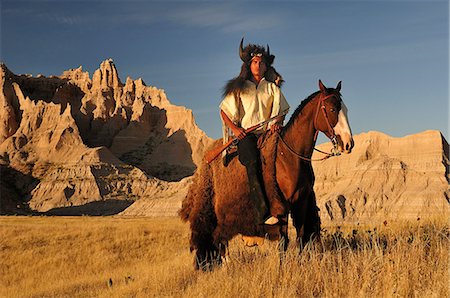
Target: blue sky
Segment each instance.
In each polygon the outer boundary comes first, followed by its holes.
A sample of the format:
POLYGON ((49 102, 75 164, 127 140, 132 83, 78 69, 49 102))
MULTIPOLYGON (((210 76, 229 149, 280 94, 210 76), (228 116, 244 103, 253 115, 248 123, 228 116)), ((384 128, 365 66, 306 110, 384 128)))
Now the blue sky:
POLYGON ((318 89, 318 78, 328 86, 335 86, 339 80, 343 81, 342 93, 349 110, 350 123, 354 134, 374 130, 398 137, 431 129, 440 130, 449 141, 449 2, 445 1, 236 1, 45 1, 38 0, 18 1, 1 0, 1 59, 13 73, 59 75, 65 70, 82 65, 91 75, 104 59, 113 58, 123 83, 128 75, 134 79, 141 77, 147 84, 163 89, 172 103, 185 106, 193 110, 198 125, 211 137, 220 138, 220 124, 218 106, 221 100, 221 90, 226 81, 239 73, 241 63, 238 54, 239 41, 243 35, 246 42, 270 45, 271 51, 276 57, 274 65, 286 81, 282 89, 293 110, 305 98, 318 89))

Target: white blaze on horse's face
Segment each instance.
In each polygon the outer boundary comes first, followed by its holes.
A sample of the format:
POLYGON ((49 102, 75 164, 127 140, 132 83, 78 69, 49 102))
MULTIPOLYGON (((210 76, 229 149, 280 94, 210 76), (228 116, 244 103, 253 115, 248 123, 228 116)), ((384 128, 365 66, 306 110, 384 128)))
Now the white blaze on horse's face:
POLYGON ((346 153, 350 153, 354 145, 354 141, 353 141, 351 129, 348 120, 348 110, 343 101, 341 101, 341 108, 338 114, 338 121, 334 128, 335 133, 338 138, 338 146, 340 151, 346 153))

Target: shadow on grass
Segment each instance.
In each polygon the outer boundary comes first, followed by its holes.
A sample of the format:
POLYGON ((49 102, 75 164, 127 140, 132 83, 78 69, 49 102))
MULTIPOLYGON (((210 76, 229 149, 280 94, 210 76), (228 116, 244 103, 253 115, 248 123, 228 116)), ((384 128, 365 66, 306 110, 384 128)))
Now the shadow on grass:
POLYGON ((117 214, 121 212, 131 205, 135 201, 127 200, 107 200, 105 201, 101 201, 91 202, 84 205, 67 207, 55 208, 50 210, 46 212, 41 213, 41 215, 71 216, 81 216, 85 215, 92 216, 104 216, 113 215, 117 214))

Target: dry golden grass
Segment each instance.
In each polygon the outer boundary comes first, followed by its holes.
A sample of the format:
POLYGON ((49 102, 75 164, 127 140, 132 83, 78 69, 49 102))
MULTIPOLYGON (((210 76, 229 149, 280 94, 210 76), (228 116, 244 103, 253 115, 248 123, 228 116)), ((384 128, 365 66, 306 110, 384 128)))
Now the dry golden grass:
POLYGON ((193 258, 188 249, 189 226, 174 218, 146 219, 142 218, 92 217, 0 217, 0 297, 150 297, 154 296, 191 297, 309 297, 313 296, 332 297, 449 297, 449 250, 450 246, 449 225, 444 219, 425 222, 391 224, 367 227, 327 228, 322 237, 323 250, 307 246, 300 255, 294 245, 289 246, 283 265, 279 267, 279 259, 275 243, 267 243, 261 248, 245 248, 237 237, 230 244, 230 262, 212 272, 194 272, 192 264, 193 258))

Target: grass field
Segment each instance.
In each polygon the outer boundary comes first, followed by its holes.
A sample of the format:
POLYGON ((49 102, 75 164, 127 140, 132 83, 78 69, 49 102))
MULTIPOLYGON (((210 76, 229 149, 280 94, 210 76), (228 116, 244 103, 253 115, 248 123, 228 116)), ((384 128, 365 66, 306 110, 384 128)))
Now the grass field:
POLYGON ((188 225, 175 218, 67 217, 0 217, 0 297, 193 297, 395 297, 449 297, 449 265, 450 235, 448 222, 444 219, 426 222, 400 223, 366 227, 326 227, 322 234, 323 251, 313 247, 306 247, 300 255, 291 241, 284 262, 280 267, 275 243, 266 243, 261 247, 245 248, 238 236, 230 244, 230 262, 212 272, 198 272, 193 270, 193 257, 188 250, 189 234, 188 225))

